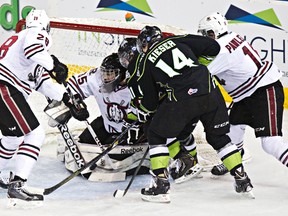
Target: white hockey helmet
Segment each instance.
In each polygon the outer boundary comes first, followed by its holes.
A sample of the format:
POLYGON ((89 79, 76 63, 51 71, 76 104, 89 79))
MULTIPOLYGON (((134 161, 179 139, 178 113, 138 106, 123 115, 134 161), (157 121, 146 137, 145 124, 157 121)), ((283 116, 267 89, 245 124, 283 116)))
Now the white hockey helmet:
POLYGON ((45 30, 49 33, 50 31, 50 22, 49 18, 44 10, 42 10, 32 9, 29 13, 26 18, 26 28, 37 27, 39 27, 45 30))
POLYGON ((217 39, 223 34, 227 32, 228 32, 228 24, 227 20, 223 15, 218 12, 215 12, 211 14, 207 16, 206 16, 200 20, 198 28, 198 33, 202 34, 204 36, 209 36, 209 32, 213 31, 214 35, 215 33, 215 38, 217 39))

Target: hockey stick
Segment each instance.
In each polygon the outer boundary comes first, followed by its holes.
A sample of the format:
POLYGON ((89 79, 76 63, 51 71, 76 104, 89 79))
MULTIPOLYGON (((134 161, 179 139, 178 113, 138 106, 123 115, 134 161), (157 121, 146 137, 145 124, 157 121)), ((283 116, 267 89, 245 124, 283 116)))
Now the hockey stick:
POLYGON ((120 141, 125 134, 126 134, 129 129, 137 123, 137 121, 136 121, 129 127, 128 127, 118 136, 116 138, 105 150, 83 166, 79 169, 75 171, 70 175, 55 185, 51 187, 44 189, 43 195, 48 195, 50 194, 68 182, 72 179, 77 176, 83 171, 88 168, 92 165, 95 164, 104 156, 111 150, 119 144, 119 139, 120 141))
MULTIPOLYGON (((98 147, 100 147, 101 151, 103 152, 105 149, 98 137, 94 131, 92 127, 86 118, 85 122, 88 129, 95 142, 98 147)), ((75 98, 69 87, 67 82, 65 81, 64 80, 63 84, 67 92, 72 100, 72 101, 76 108, 80 109, 80 104, 78 102, 75 98)), ((105 155, 105 159, 102 161, 105 163, 104 161, 107 161, 109 165, 110 165, 112 169, 116 169, 116 167, 113 163, 111 159, 108 155, 105 155)), ((96 168, 96 164, 93 164, 90 168, 90 170, 94 170, 96 168)))
POLYGON ((124 197, 125 195, 128 191, 140 169, 142 164, 146 157, 149 151, 149 147, 147 147, 147 149, 144 154, 136 169, 133 174, 133 175, 128 184, 124 190, 119 190, 119 189, 114 192, 113 196, 116 198, 124 197))
MULTIPOLYGON (((88 129, 91 135, 96 143, 96 145, 100 148, 102 152, 106 149, 105 148, 101 143, 101 142, 95 132, 92 127, 88 121, 87 119, 85 122, 88 129)), ((107 155, 105 155, 105 159, 107 160, 109 164, 112 168, 113 169, 114 169, 115 171, 116 167, 109 156, 107 155)), ((90 167, 90 170, 93 170, 97 167, 94 165, 90 167)))
MULTIPOLYGON (((79 168, 80 168, 85 165, 85 160, 81 153, 72 136, 70 132, 66 123, 62 123, 58 122, 55 118, 55 122, 57 122, 57 125, 53 125, 53 126, 57 126, 64 140, 66 145, 75 161, 78 167, 79 168)), ((50 98, 46 97, 47 100, 49 104, 44 110, 47 114, 48 115, 53 119, 53 117, 48 114, 48 110, 50 110, 46 108, 52 105, 52 101, 50 98)), ((86 178, 84 174, 83 176, 86 178)))
POLYGON ((85 165, 85 160, 81 153, 72 136, 68 128, 67 124, 58 124, 57 126, 64 140, 66 145, 73 157, 78 167, 79 168, 80 168, 85 165))

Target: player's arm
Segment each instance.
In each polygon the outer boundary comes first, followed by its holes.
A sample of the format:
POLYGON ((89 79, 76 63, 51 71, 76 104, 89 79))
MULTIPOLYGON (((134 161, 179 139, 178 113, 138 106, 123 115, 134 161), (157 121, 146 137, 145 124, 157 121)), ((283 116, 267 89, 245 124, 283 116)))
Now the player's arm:
POLYGON ((52 43, 52 39, 45 30, 39 31, 39 29, 37 28, 32 29, 27 33, 23 48, 24 49, 24 53, 26 58, 33 61, 44 68, 49 72, 49 75, 59 83, 63 83, 67 78, 68 74, 68 69, 66 65, 59 61, 59 60, 56 56, 48 54, 48 49, 51 47, 52 43))
POLYGON ((93 95, 93 91, 92 91, 89 83, 94 82, 96 82, 96 78, 94 81, 93 79, 94 77, 91 78, 91 74, 90 73, 91 71, 95 71, 97 69, 91 69, 90 71, 78 74, 75 74, 68 79, 67 83, 70 89, 72 90, 73 94, 79 94, 84 99, 90 96, 91 95, 93 95))
POLYGON ((213 57, 217 56, 220 51, 220 46, 217 41, 211 38, 197 35, 196 35, 189 34, 184 37, 177 39, 180 41, 178 42, 184 43, 190 47, 193 52, 196 56, 198 58, 201 56, 206 56, 213 57))
POLYGON ((38 30, 38 28, 34 28, 36 29, 31 29, 27 35, 25 40, 23 49, 24 49, 25 56, 26 58, 31 60, 45 68, 47 71, 51 71, 54 67, 54 61, 50 54, 48 53, 48 49, 50 48, 52 44, 52 40, 51 38, 45 30, 41 31, 38 30))

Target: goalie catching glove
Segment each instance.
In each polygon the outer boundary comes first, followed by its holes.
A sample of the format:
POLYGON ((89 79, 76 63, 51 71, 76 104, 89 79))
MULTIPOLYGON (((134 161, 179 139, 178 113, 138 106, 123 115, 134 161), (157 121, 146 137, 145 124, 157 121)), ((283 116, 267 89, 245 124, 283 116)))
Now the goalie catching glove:
POLYGON ((62 101, 63 101, 65 105, 69 108, 71 115, 76 119, 80 121, 86 121, 89 116, 89 112, 88 112, 86 104, 83 101, 80 95, 78 94, 74 95, 75 101, 75 105, 73 102, 68 93, 64 93, 62 101))
POLYGON ((49 75, 54 79, 60 84, 62 84, 67 79, 68 75, 68 70, 67 66, 59 61, 58 58, 53 55, 51 55, 52 58, 54 62, 54 68, 50 71, 48 71, 49 75))

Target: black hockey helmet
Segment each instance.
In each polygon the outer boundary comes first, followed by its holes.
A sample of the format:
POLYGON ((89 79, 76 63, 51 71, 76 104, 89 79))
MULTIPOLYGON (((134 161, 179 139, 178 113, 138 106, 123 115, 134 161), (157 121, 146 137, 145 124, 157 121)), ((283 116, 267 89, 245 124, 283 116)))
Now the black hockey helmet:
POLYGON ((158 41, 163 37, 162 31, 156 26, 145 26, 140 32, 137 38, 137 49, 139 53, 146 52, 146 49, 144 52, 143 49, 144 47, 145 49, 148 44, 148 48, 153 44, 158 41))
POLYGON ((112 92, 119 83, 124 79, 125 79, 126 68, 125 68, 120 64, 119 59, 117 53, 112 53, 112 54, 104 58, 104 60, 102 62, 100 69, 102 82, 101 91, 104 92, 108 93, 112 92))
POLYGON ((128 38, 124 38, 120 45, 118 49, 118 54, 119 60, 122 66, 126 68, 128 68, 128 66, 133 57, 138 54, 137 47, 136 49, 136 44, 137 38, 133 37, 126 37, 128 38))

